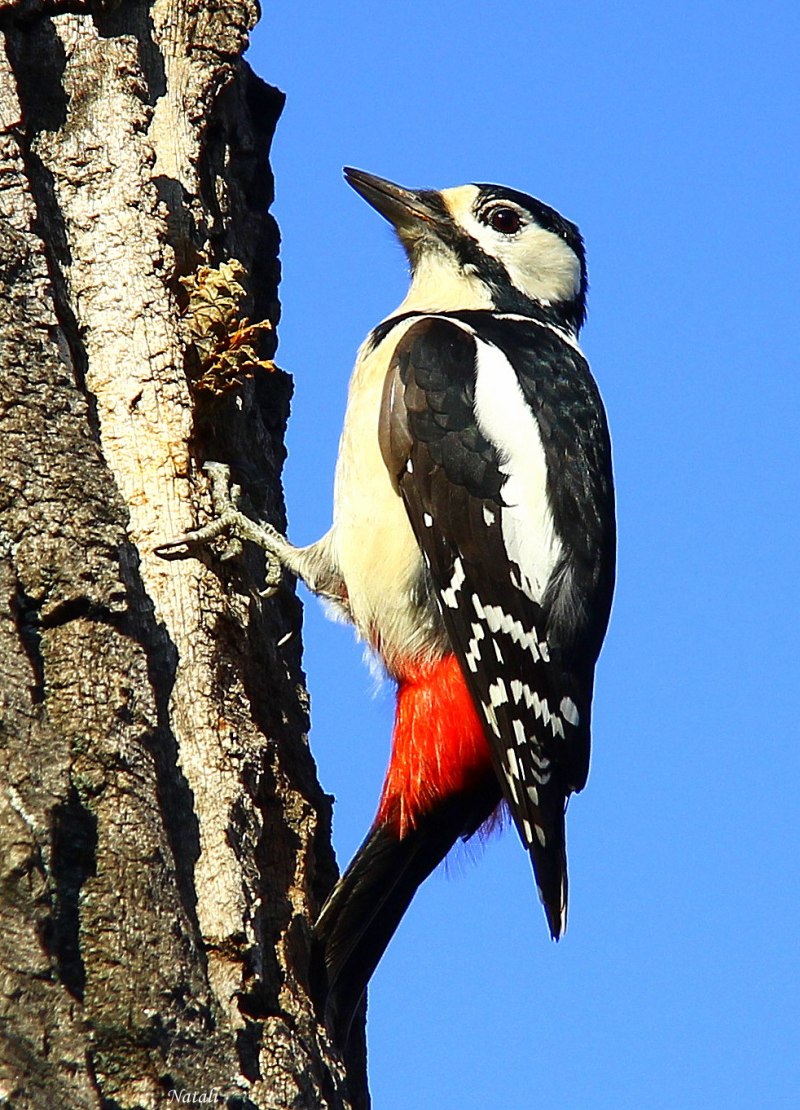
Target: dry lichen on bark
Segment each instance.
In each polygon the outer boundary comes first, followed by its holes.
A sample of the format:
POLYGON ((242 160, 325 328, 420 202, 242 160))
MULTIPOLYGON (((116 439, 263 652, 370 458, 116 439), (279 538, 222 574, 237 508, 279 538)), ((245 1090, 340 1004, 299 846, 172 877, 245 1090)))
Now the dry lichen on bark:
POLYGON ((242 304, 247 295, 242 281, 246 278, 245 268, 237 259, 232 259, 216 267, 202 266, 194 273, 179 279, 187 293, 188 302, 184 315, 187 322, 189 344, 197 359, 189 378, 194 390, 218 395, 239 385, 259 371, 271 371, 275 369, 274 361, 259 357, 262 335, 272 331, 272 324, 267 320, 251 324, 241 313, 242 304))

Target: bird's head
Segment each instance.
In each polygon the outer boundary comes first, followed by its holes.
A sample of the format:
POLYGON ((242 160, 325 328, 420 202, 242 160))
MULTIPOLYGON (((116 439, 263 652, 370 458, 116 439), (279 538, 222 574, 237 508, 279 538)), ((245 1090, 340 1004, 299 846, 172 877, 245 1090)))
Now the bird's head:
POLYGON ((357 169, 345 168, 347 182, 392 224, 411 262, 412 282, 402 310, 437 311, 483 309, 543 317, 577 332, 584 321, 587 284, 585 254, 579 229, 549 206, 521 192, 491 184, 471 184, 439 191, 408 189, 357 169))

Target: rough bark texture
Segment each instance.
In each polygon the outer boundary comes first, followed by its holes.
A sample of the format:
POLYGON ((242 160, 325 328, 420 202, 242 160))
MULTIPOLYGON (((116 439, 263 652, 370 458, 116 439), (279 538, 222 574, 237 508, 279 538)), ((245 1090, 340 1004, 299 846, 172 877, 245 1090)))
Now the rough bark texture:
MULTIPOLYGON (((336 874, 330 843, 330 801, 320 790, 305 738, 308 704, 300 667, 299 604, 289 590, 266 602, 258 596, 259 556, 163 562, 152 549, 202 519, 207 507, 203 460, 229 461, 256 511, 283 525, 279 477, 291 387, 287 377, 255 363, 206 390, 197 387, 198 367, 210 360, 197 342, 183 278, 238 258, 247 294, 239 316, 277 322, 277 229, 266 211, 272 195, 267 153, 283 97, 254 76, 240 56, 258 12, 252 0, 133 0, 121 3, 0 2, 0 524, 0 1104, 23 1107, 154 1107, 190 1097, 244 1109, 366 1106, 361 1059, 348 1077, 315 1019, 306 979, 309 925, 336 874)), ((210 332, 210 347, 224 354, 237 319, 227 300, 210 332)), ((271 355, 263 331, 252 333, 261 358, 271 355)))

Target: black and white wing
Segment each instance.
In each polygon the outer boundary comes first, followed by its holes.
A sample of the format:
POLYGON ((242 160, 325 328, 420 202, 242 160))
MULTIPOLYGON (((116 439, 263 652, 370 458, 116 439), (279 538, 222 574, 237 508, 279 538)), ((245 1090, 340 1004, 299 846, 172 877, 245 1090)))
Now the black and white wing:
POLYGON ((588 771, 594 667, 608 620, 614 573, 614 513, 609 440, 600 397, 581 352, 552 328, 477 313, 425 317, 412 325, 398 343, 385 383, 380 429, 383 457, 401 494, 435 588, 447 632, 479 711, 483 715, 497 775, 520 835, 531 855, 536 879, 553 937, 562 934, 566 920, 567 883, 564 817, 567 797, 584 786, 588 771))

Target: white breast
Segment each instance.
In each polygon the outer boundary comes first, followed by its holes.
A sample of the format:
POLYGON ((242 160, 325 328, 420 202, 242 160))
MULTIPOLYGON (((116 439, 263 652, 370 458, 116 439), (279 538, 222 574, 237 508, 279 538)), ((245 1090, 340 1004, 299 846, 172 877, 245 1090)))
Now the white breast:
POLYGON ((414 323, 413 319, 401 323, 372 351, 360 350, 351 379, 335 479, 333 541, 335 555, 346 584, 353 620, 361 637, 378 651, 392 674, 408 657, 429 658, 441 653, 442 636, 441 621, 434 603, 430 603, 422 614, 413 601, 422 570, 422 559, 401 498, 394 488, 379 447, 378 430, 384 383, 390 357, 403 333, 414 323))

